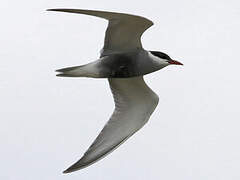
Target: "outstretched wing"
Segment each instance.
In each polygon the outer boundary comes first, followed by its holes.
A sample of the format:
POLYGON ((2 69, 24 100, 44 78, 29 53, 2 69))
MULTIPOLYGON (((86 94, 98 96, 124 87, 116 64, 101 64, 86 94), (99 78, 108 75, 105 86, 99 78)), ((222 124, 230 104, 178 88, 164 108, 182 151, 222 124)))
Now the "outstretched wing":
POLYGON ((90 15, 102 18, 109 20, 109 23, 106 32, 105 37, 104 48, 103 46, 102 56, 120 52, 125 51, 136 50, 134 49, 142 48, 141 41, 141 36, 146 29, 153 25, 153 22, 143 17, 134 15, 120 13, 100 11, 89 10, 75 9, 49 9, 49 11, 59 11, 72 13, 76 13, 90 15))
POLYGON ((116 79, 118 78, 109 79, 109 83, 112 91, 115 103, 115 109, 110 119, 100 133, 93 143, 85 153, 82 158, 65 171, 63 173, 69 173, 86 167, 99 160, 115 149, 131 136, 143 126, 149 119, 151 115, 155 109, 158 103, 158 96, 148 87, 144 81, 142 76, 138 77, 123 79, 116 79))

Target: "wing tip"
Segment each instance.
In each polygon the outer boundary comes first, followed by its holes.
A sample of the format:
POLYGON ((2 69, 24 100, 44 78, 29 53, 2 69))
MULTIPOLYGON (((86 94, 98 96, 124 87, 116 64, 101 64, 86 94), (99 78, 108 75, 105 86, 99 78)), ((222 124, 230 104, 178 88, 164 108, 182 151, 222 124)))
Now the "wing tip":
POLYGON ((68 168, 69 169, 67 169, 62 172, 63 174, 67 174, 73 172, 73 171, 68 168))
POLYGON ((53 8, 50 9, 46 9, 46 11, 57 11, 57 9, 51 9, 53 8))
POLYGON ((70 173, 67 169, 62 172, 64 174, 70 173))
POLYGON ((72 172, 80 170, 90 165, 92 163, 88 164, 87 162, 87 164, 83 162, 82 162, 81 158, 79 161, 75 163, 71 166, 62 172, 64 174, 72 173, 72 172))
POLYGON ((62 172, 63 174, 67 174, 81 169, 81 167, 77 168, 73 166, 75 165, 71 166, 62 172))
POLYGON ((46 11, 50 11, 63 12, 68 12, 73 10, 73 9, 59 8, 49 8, 51 9, 46 9, 46 11))

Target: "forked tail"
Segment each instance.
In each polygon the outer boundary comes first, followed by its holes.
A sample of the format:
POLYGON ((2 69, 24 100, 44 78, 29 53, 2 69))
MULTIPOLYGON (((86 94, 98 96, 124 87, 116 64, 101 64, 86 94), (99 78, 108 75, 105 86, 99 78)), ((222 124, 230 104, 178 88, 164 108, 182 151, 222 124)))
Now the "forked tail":
POLYGON ((56 72, 60 73, 55 76, 63 77, 84 77, 85 71, 83 71, 83 67, 86 65, 81 65, 83 66, 79 66, 64 68, 56 70, 56 72))
POLYGON ((99 59, 95 61, 85 65, 72 67, 64 68, 56 70, 59 74, 55 75, 57 76, 62 77, 86 77, 99 78, 103 78, 105 77, 101 70, 101 62, 100 64, 101 59, 99 59))

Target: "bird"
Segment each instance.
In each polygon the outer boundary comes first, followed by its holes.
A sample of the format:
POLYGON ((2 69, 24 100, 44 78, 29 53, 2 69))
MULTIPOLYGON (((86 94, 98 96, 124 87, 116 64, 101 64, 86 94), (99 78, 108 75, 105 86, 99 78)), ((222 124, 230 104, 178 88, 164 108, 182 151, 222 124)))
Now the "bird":
POLYGON ((64 171, 62 173, 70 173, 85 168, 103 158, 118 147, 146 124, 159 102, 159 98, 157 94, 151 90, 145 82, 143 76, 150 73, 157 71, 169 65, 184 65, 178 61, 174 60, 168 55, 159 51, 149 51, 144 49, 141 42, 141 36, 147 29, 153 25, 153 21, 141 16, 123 13, 111 12, 94 10, 74 9, 58 9, 49 9, 46 11, 51 11, 73 13, 88 15, 102 18, 108 21, 108 26, 105 33, 104 45, 100 53, 100 58, 87 64, 73 67, 64 68, 56 70, 58 74, 55 76, 64 77, 79 77, 100 78, 104 78, 108 79, 109 84, 113 97, 115 105, 114 111, 110 118, 94 141, 80 159, 75 163, 64 171))

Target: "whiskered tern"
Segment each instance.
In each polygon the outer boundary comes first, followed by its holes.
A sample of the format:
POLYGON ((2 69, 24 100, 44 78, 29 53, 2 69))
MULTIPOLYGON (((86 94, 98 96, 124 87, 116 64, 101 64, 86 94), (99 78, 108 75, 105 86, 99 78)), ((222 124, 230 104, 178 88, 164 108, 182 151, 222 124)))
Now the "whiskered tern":
POLYGON ((182 65, 182 63, 172 59, 166 53, 155 51, 148 51, 142 48, 141 37, 144 31, 153 25, 152 21, 146 18, 139 16, 121 13, 101 11, 76 9, 48 9, 48 11, 56 11, 89 15, 99 17, 108 20, 108 26, 105 35, 104 45, 99 59, 88 64, 74 67, 65 68, 57 70, 57 76, 66 77, 81 77, 104 78, 108 78, 108 79, 115 103, 115 109, 111 117, 95 140, 89 148, 83 155, 80 160, 63 172, 68 173, 82 169, 96 162, 114 150, 137 131, 144 126, 157 106, 159 100, 158 95, 153 92, 147 85, 142 76, 161 69, 171 64, 182 65))

